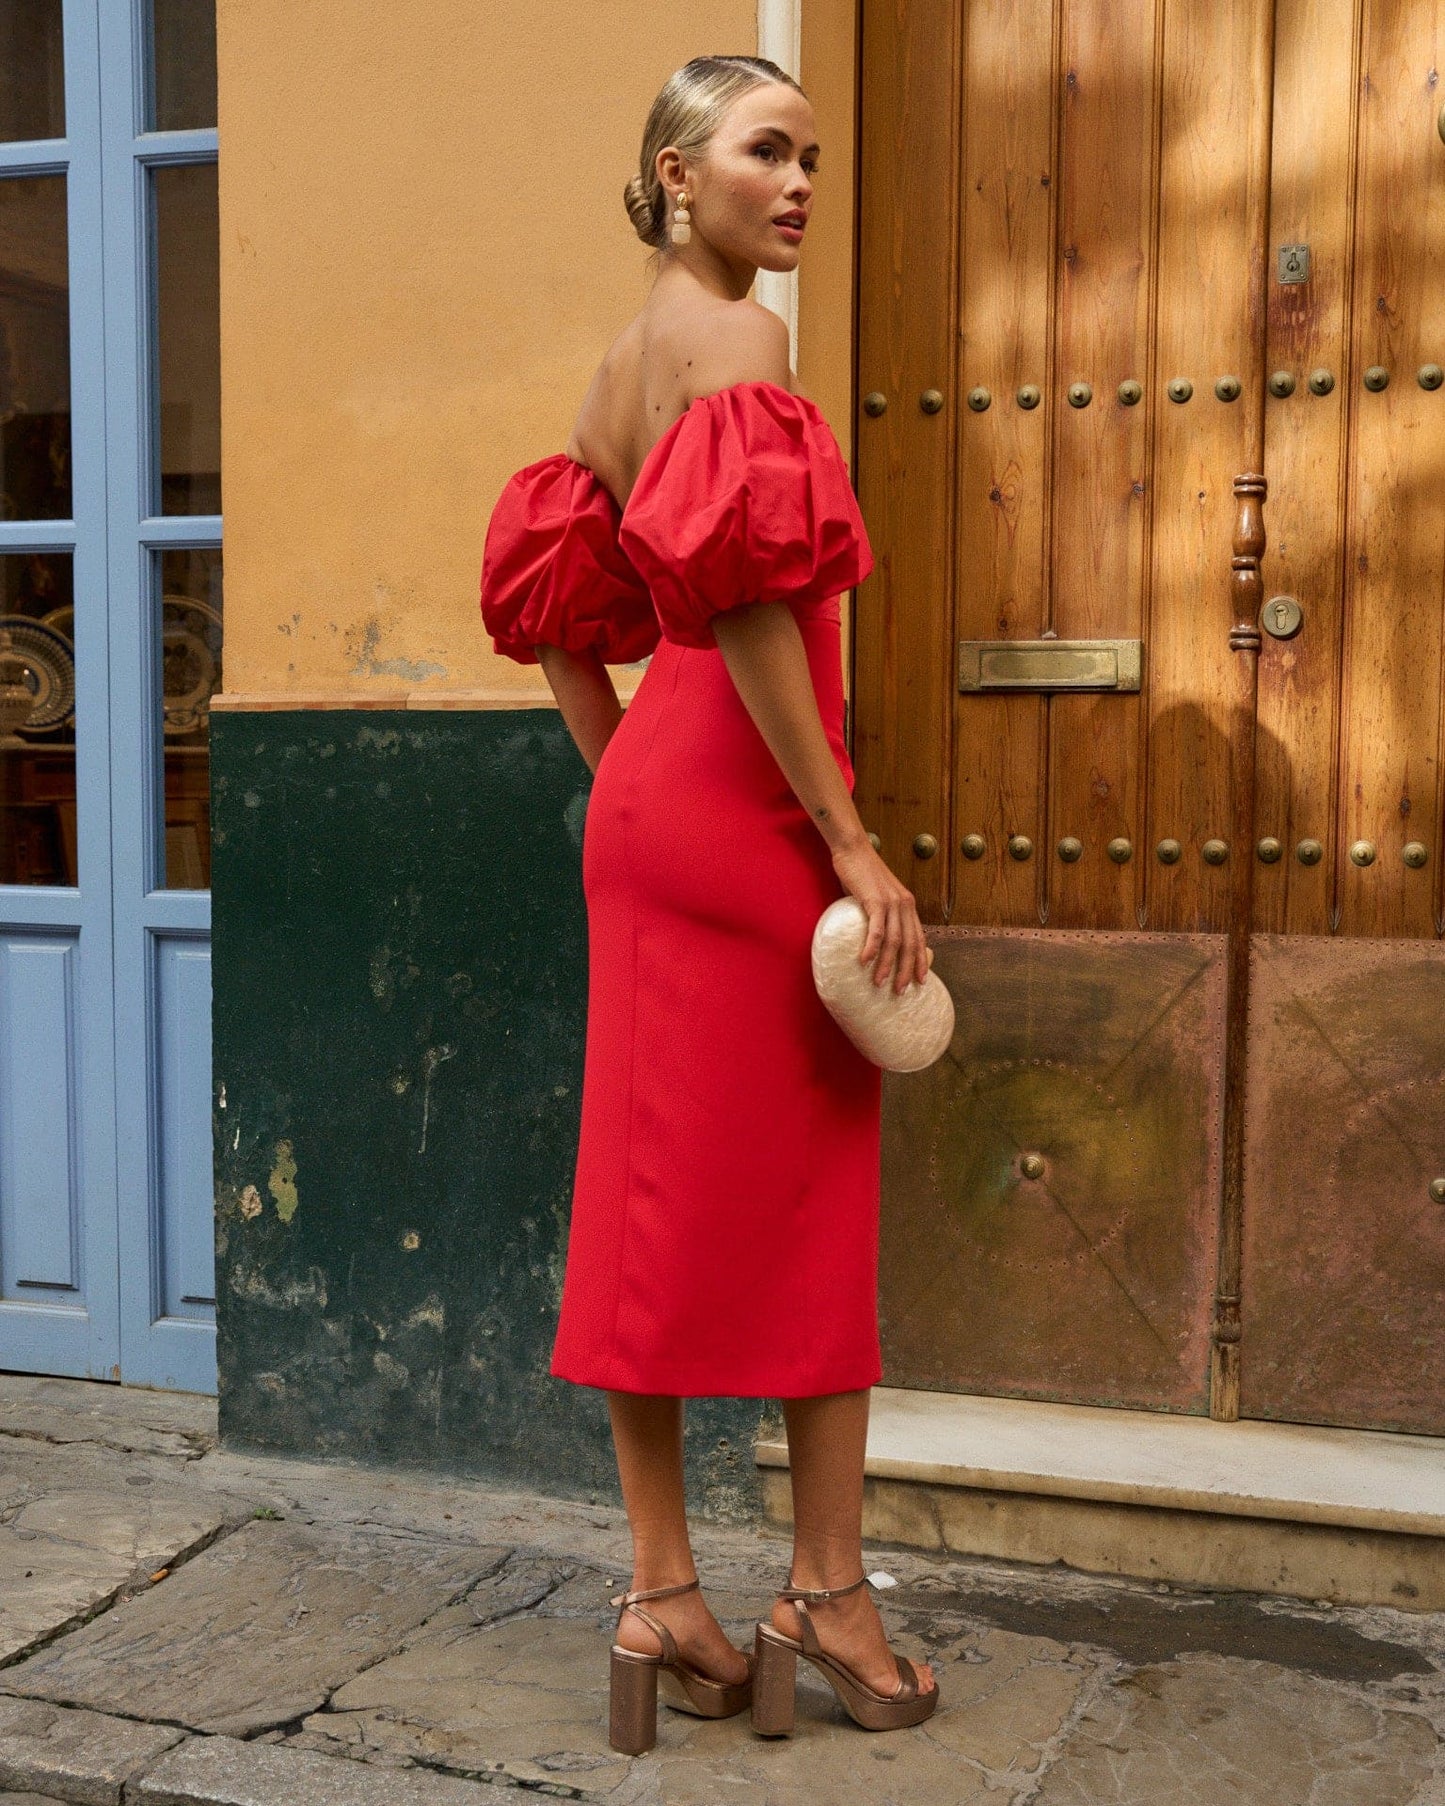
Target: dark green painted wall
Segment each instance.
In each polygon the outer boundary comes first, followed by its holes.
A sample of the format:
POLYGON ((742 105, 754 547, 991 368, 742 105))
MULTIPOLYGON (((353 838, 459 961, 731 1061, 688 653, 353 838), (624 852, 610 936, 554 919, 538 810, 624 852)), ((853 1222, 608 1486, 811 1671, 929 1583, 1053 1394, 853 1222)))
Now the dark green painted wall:
MULTIPOLYGON (((425 1465, 576 1496, 618 1497, 603 1395, 548 1376, 577 1140, 585 1024, 586 928, 579 859, 590 774, 553 709, 470 712, 365 711, 222 714, 212 718, 216 1193, 221 1439, 231 1446, 425 1465)), ((715 1516, 746 1516, 758 1503, 751 1445, 760 1418, 757 1401, 693 1401, 688 1411, 693 1503, 715 1516)))

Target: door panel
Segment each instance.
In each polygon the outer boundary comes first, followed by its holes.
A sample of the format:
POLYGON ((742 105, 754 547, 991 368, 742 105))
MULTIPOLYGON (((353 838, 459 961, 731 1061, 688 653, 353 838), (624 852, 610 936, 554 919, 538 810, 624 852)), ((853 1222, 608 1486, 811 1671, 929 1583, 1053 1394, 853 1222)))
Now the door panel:
POLYGON ((953 561, 952 450, 946 414, 926 415, 919 399, 929 389, 951 392, 957 167, 955 85, 960 17, 951 0, 921 0, 912 35, 878 9, 864 19, 861 54, 864 85, 874 100, 873 127, 861 141, 860 254, 888 301, 859 311, 859 343, 870 395, 882 396, 886 411, 875 416, 862 401, 872 437, 865 506, 878 561, 854 620, 856 669, 852 695, 853 760, 874 827, 886 847, 911 849, 917 836, 930 833, 938 848, 932 860, 907 856, 920 909, 928 920, 939 920, 946 907, 951 844, 940 812, 948 790, 953 561))
POLYGON ((15 50, 26 66, 13 91, 31 90, 0 149, 0 204, 6 355, 0 380, 5 506, 0 512, 0 565, 6 614, 5 722, 0 744, 4 884, 0 884, 0 1367, 114 1379, 119 1359, 115 1195, 109 729, 111 714, 106 647, 101 221, 95 6, 70 4, 32 23, 15 50), (19 133, 43 129, 64 134, 27 144, 19 133))
POLYGON ((959 1029, 948 1056, 921 1075, 885 1077, 881 1317, 887 1383, 1199 1412, 1208 1408, 1211 1309, 1215 1282, 1225 972, 1223 937, 958 929, 937 934, 935 967, 959 1000, 959 1029))
MULTIPOLYGON (((1051 605, 1046 622, 1063 638, 1143 638, 1148 595, 1148 453, 1154 413, 1153 335, 1161 45, 1154 0, 1127 0, 1107 9, 1072 4, 1064 15, 1055 358, 1048 403, 1053 432, 1053 477, 1043 485, 1050 502, 1051 605), (1069 406, 1059 392, 1089 381, 1094 397, 1086 407, 1069 406), (1142 383, 1144 402, 1126 406, 1117 391, 1130 377, 1142 383)), ((1048 831, 1038 851, 1050 925, 1134 928, 1139 924, 1144 889, 1137 845, 1142 812, 1140 696, 1059 695, 1048 702, 1048 831), (1085 853, 1073 863, 1059 862, 1053 844, 1067 834, 1081 839, 1085 853), (1099 855, 1120 836, 1136 844, 1134 859, 1122 863, 1099 855)))
MULTIPOLYGON (((922 445, 925 469, 900 468, 886 424, 896 406, 912 418, 916 396, 891 383, 868 322, 901 316, 919 341, 930 298, 881 269, 865 231, 860 388, 888 396, 889 414, 858 421, 860 492, 885 554, 930 530, 914 504, 928 479, 956 458, 958 570, 953 612, 929 602, 928 634, 905 642, 894 623, 902 598, 875 580, 860 595, 857 722, 864 746, 900 672, 925 703, 919 658, 950 681, 953 791, 903 745, 889 777, 929 810, 928 830, 954 857, 952 897, 933 919, 1060 926, 1222 928, 1231 874, 1200 859, 1203 842, 1229 836, 1235 675, 1228 639, 1233 475, 1258 461, 1263 369, 1264 232, 1271 7, 1263 0, 1225 9, 1165 8, 1161 0, 1075 0, 1057 7, 1000 1, 967 7, 957 101, 963 115, 961 187, 939 163, 935 205, 959 188, 958 384, 922 445), (1144 639, 1148 666, 1142 695, 959 695, 945 666, 953 641, 1044 637, 1144 639), (1178 838, 1186 856, 1169 868, 1148 859, 1144 839, 1178 838), (1077 860, 1057 857, 1061 839, 1080 842, 1077 860), (1171 379, 1189 384, 1188 399, 1168 399, 1171 379), (1235 380, 1228 401, 1215 395, 1222 377, 1235 380)), ((938 856, 914 849, 911 820, 894 822, 878 769, 863 758, 859 784, 888 852, 922 899, 940 897, 938 856)), ((896 12, 865 10, 865 64, 910 69, 913 37, 941 27, 928 7, 896 12)), ((865 79, 864 146, 892 101, 865 79)), ((938 570, 907 597, 920 616, 944 573, 938 570)))
POLYGON ((1379 0, 1282 0, 1274 147, 1273 242, 1311 244, 1310 279, 1272 288, 1269 366, 1297 375, 1295 393, 1269 399, 1267 421, 1271 590, 1299 598, 1305 622, 1294 639, 1264 642, 1260 677, 1259 818, 1261 832, 1281 840, 1285 856, 1257 878, 1255 921, 1262 930, 1431 937, 1440 920, 1440 824, 1445 795, 1441 764, 1442 546, 1445 542, 1445 401, 1419 384, 1417 371, 1445 355, 1445 151, 1436 128, 1444 8, 1434 3, 1402 8, 1379 0), (1302 867, 1296 851, 1303 838, 1322 844, 1320 863, 1302 867), (1309 392, 1311 372, 1325 371, 1335 386, 1324 396, 1309 392), (1414 841, 1425 849, 1424 865, 1407 865, 1403 848, 1414 841), (1383 390, 1367 388, 1364 375, 1376 366, 1389 377, 1383 390))
POLYGON ((1439 865, 1442 608, 1442 548, 1445 544, 1445 415, 1440 394, 1423 391, 1415 375, 1423 361, 1445 359, 1445 147, 1434 127, 1440 108, 1436 73, 1445 54, 1445 0, 1367 0, 1363 19, 1352 354, 1348 378, 1350 412, 1346 552, 1350 580, 1345 622, 1341 838, 1336 850, 1339 929, 1347 934, 1431 936, 1437 931, 1433 873, 1403 865, 1402 843, 1419 838, 1439 865), (1363 388, 1363 372, 1373 365, 1389 372, 1389 386, 1377 394, 1363 388), (1372 866, 1355 864, 1347 849, 1362 839, 1378 849, 1372 866))
POLYGON ((1445 1389, 1445 1199, 1432 1196, 1431 1185, 1445 1179, 1445 950, 1437 940, 1256 936, 1250 1022, 1252 1086, 1246 1173, 1241 1404, 1246 1416, 1440 1432, 1445 1389))
POLYGON ((160 936, 155 939, 154 990, 157 1002, 157 1136, 159 1280, 156 1316, 190 1320, 206 1328, 214 1321, 215 1249, 211 1215, 195 1209, 195 1198, 208 1195, 211 1185, 211 961, 208 940, 160 936))
POLYGON ((78 1162, 79 1094, 77 1084, 77 942, 74 936, 9 934, 0 945, 0 1205, 5 1213, 0 1245, 5 1264, 0 1296, 19 1303, 78 1304, 83 1298, 84 1266, 79 1231, 82 1216, 82 1188, 78 1162))
POLYGON ((214 1392, 213 1211, 208 933, 210 922, 205 804, 209 697, 220 676, 219 356, 216 92, 201 8, 157 10, 158 47, 147 41, 130 9, 101 9, 101 63, 109 71, 138 69, 145 79, 108 82, 102 107, 112 284, 105 322, 111 367, 118 372, 107 475, 110 519, 111 658, 116 690, 125 700, 112 727, 113 758, 127 781, 115 791, 115 1016, 118 1043, 138 1051, 118 1072, 121 1357, 126 1380, 158 1387, 214 1392), (176 86, 181 66, 207 78, 176 86))
POLYGON ((1148 671, 1148 814, 1145 837, 1147 923, 1157 929, 1223 928, 1228 921, 1232 860, 1250 857, 1250 849, 1230 846, 1224 864, 1205 862, 1204 843, 1231 839, 1230 746, 1239 675, 1229 642, 1235 474, 1258 468, 1263 362, 1263 302, 1270 76, 1270 0, 1242 4, 1165 8, 1152 468, 1144 476, 1152 495, 1148 671), (1153 850, 1161 838, 1178 841, 1183 854, 1175 864, 1161 864, 1153 850), (1230 376, 1242 384, 1237 400, 1221 400, 1215 385, 1230 376), (1168 385, 1181 379, 1192 387, 1188 400, 1172 400, 1168 385))
POLYGON ((1282 857, 1271 863, 1255 862, 1255 925, 1271 932, 1329 933, 1333 925, 1335 853, 1340 841, 1338 795, 1341 635, 1346 584, 1342 523, 1347 468, 1345 430, 1353 387, 1346 373, 1346 337, 1352 304, 1354 96, 1359 90, 1356 0, 1278 0, 1270 247, 1309 244, 1310 272, 1306 282, 1280 283, 1277 268, 1266 273, 1269 302, 1267 369, 1286 375, 1293 392, 1266 398, 1266 468, 1270 481, 1265 594, 1295 596, 1305 609, 1305 626, 1288 641, 1264 635, 1259 661, 1256 820, 1258 838, 1279 840, 1282 857), (1336 386, 1321 396, 1310 391, 1309 374, 1321 368, 1334 373, 1336 386), (1297 850, 1304 841, 1318 842, 1322 855, 1316 863, 1302 863, 1297 850))
MULTIPOLYGON (((917 536, 911 501, 955 461, 957 560, 951 610, 931 603, 933 643, 902 640, 875 576, 858 599, 858 732, 900 671, 926 697, 914 660, 930 656, 950 695, 930 742, 952 742, 950 786, 925 762, 906 775, 932 805, 925 826, 952 858, 951 892, 939 892, 939 862, 880 796, 878 767, 859 765, 859 802, 891 861, 940 921, 996 931, 967 943, 959 1011, 1010 1048, 998 1058, 1029 1081, 1006 1106, 1068 1198, 1015 1196, 1000 1154, 1003 1104, 973 1072, 981 1049, 971 1020, 950 1063, 890 1089, 885 1209, 894 1227, 884 1281, 892 1380, 1205 1410, 1219 1237, 1220 1120, 1224 1060, 1222 943, 1215 932, 1204 955, 1185 932, 1226 927, 1233 871, 1204 861, 1203 843, 1230 837, 1241 678, 1230 644, 1235 474, 1257 466, 1261 433, 1268 138, 1269 0, 1220 9, 1166 7, 1162 0, 985 0, 963 8, 962 63, 948 103, 962 112, 961 181, 939 165, 932 192, 959 194, 957 327, 961 356, 923 465, 899 466, 885 427, 895 408, 917 407, 873 356, 890 317, 914 322, 925 309, 872 255, 893 218, 886 192, 863 250, 859 392, 885 391, 889 410, 860 415, 856 436, 863 507, 886 559, 897 535, 917 536), (960 693, 953 664, 957 642, 1049 638, 1143 641, 1143 685, 1136 693, 960 693), (1153 1068, 1141 1128, 1092 1123, 1090 1087, 1189 1039, 1177 1026, 1211 997, 1184 1065, 1153 1068), (1193 958, 1196 987, 1178 1016, 1152 962, 1193 958), (1183 846, 1177 863, 1159 863, 1153 843, 1171 837, 1183 846), (1058 961, 1058 1013, 1038 1007, 1058 961), (1079 1243, 1071 1255, 1048 1243, 1069 1224, 1079 1243), (1183 938, 1141 940, 1144 924, 1183 938), (1016 936, 1049 927, 1038 948, 1016 936)), ((907 69, 942 21, 930 5, 864 9, 865 66, 907 69)), ((893 101, 864 76, 862 143, 893 101)), ((959 962, 950 927, 938 955, 959 962)))
MULTIPOLYGON (((1029 383, 1048 393, 1055 201, 1053 144, 1055 124, 1048 81, 1036 77, 1052 67, 1055 50, 1049 9, 997 0, 966 11, 962 77, 963 159, 959 332, 962 354, 959 385, 941 419, 958 444, 958 576, 949 643, 956 639, 1036 638, 1048 616, 1045 489, 1042 479, 1049 440, 1049 409, 1023 410, 1012 398, 1029 383), (994 398, 985 412, 971 412, 965 397, 981 385, 994 398)), ((936 830, 955 854, 968 834, 983 835, 982 857, 956 859, 947 920, 1037 924, 1040 905, 1038 864, 1009 857, 1006 841, 1020 835, 1038 847, 1045 829, 1038 781, 1045 721, 1034 698, 958 697, 953 681, 953 817, 936 830)), ((868 482, 868 441, 860 437, 860 476, 868 482)), ((884 851, 908 873, 909 848, 884 851)))

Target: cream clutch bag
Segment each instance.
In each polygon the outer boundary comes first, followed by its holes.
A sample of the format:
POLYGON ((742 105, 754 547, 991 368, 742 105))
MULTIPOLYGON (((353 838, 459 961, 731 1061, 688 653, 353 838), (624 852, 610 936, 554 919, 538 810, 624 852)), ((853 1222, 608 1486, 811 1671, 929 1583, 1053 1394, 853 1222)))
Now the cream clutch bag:
POLYGON ((862 1054, 885 1070, 903 1072, 919 1071, 936 1061, 949 1047, 955 1024, 954 1003, 945 984, 931 969, 923 983, 910 983, 902 993, 895 993, 891 981, 883 987, 873 984, 873 967, 861 964, 858 957, 866 939, 867 917, 854 897, 843 896, 826 908, 815 927, 811 952, 813 974, 818 993, 826 1008, 862 1054))

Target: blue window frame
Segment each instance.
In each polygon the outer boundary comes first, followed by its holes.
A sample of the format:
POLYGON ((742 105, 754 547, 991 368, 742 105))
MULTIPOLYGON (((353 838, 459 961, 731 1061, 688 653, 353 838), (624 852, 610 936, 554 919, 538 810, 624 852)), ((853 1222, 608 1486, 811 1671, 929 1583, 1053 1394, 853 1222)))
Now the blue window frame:
MULTIPOLYGON (((209 690, 219 681, 221 544, 215 195, 218 141, 214 118, 214 15, 210 0, 63 0, 63 137, 0 142, 0 183, 30 181, 32 190, 0 190, 0 202, 34 193, 38 177, 64 182, 68 285, 61 309, 57 270, 25 271, 0 288, 69 332, 69 515, 47 511, 34 486, 7 485, 0 553, 73 578, 73 609, 0 636, 0 718, 57 680, 45 663, 73 659, 74 798, 47 802, 30 779, 43 726, 37 713, 0 744, 31 788, 10 784, 4 831, 32 836, 39 851, 5 872, 15 880, 28 869, 51 881, 0 883, 0 1367, 114 1378, 152 1386, 215 1391, 206 730, 209 690)), ((43 0, 30 0, 23 28, 33 33, 43 0)))

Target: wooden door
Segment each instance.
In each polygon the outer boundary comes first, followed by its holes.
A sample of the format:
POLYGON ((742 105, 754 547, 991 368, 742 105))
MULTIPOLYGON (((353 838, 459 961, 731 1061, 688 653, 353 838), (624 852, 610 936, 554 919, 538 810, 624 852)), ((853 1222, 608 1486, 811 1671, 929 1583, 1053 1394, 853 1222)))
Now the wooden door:
POLYGON ((1426 1305, 1445 1279, 1445 1209, 1429 1186, 1445 1169, 1445 1116, 1430 1085, 1429 1006, 1402 1051, 1400 998, 1431 999, 1440 980, 1445 399, 1428 368, 1445 356, 1445 163, 1436 80, 1444 0, 1241 0, 1227 8, 1132 0, 904 0, 864 7, 857 477, 879 561, 856 612, 854 755, 863 814, 917 894, 961 1009, 953 1056, 923 1077, 889 1083, 885 1147, 884 1333, 894 1382, 1203 1411, 1262 1414, 1433 1428, 1440 1420, 1445 1338, 1426 1305), (1372 1192, 1367 1252, 1335 1175, 1389 1170, 1372 1192), (1260 600, 1295 597, 1303 620, 1290 639, 1257 632, 1260 600), (1115 690, 1036 688, 1104 667, 1124 678, 1115 690), (1383 936, 1409 941, 1385 986, 1369 952, 1383 936), (1326 1055, 1306 1026, 1320 1010, 1350 1022, 1326 1055), (1031 684, 1018 687, 1018 641, 1036 642, 1031 684), (1317 1240, 1307 1254, 1290 1230, 1305 1215, 1317 1240), (1390 1335, 1367 1320, 1388 1292, 1390 1335), (1258 548, 1259 472, 1270 549, 1258 548))
POLYGON ((1294 393, 1267 397, 1265 467, 1270 480, 1268 591, 1298 598, 1304 623, 1291 640, 1264 639, 1260 663, 1257 819, 1260 837, 1279 843, 1280 858, 1256 862, 1247 1159, 1244 1176, 1241 1406, 1246 1415, 1445 1431, 1445 846, 1445 667, 1445 91, 1445 0, 1278 0, 1271 227, 1274 244, 1310 243, 1309 282, 1269 284, 1268 368, 1298 377, 1294 393))

